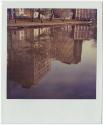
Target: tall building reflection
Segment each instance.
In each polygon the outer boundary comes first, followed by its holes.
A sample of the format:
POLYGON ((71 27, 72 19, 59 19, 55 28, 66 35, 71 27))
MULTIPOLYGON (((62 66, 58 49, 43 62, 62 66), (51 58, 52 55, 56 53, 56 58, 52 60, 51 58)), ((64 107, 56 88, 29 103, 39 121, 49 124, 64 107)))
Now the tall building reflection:
POLYGON ((8 33, 8 80, 12 80, 22 85, 22 87, 29 88, 34 84, 38 84, 41 79, 46 75, 51 68, 51 57, 52 59, 61 61, 62 63, 71 64, 76 64, 81 62, 82 48, 82 44, 84 39, 90 39, 94 36, 92 30, 89 26, 83 26, 75 25, 77 26, 72 26, 68 25, 70 26, 56 27, 36 28, 30 28, 15 30, 9 30, 8 33))
POLYGON ((73 27, 73 35, 74 33, 73 38, 76 40, 86 40, 84 39, 88 40, 94 38, 95 38, 96 34, 96 27, 95 27, 88 25, 87 26, 83 25, 76 25, 74 26, 73 27))
POLYGON ((8 78, 9 80, 13 80, 21 84, 23 86, 21 87, 29 88, 31 85, 39 83, 39 81, 45 74, 46 73, 50 70, 50 66, 49 47, 50 42, 48 41, 44 42, 40 36, 39 40, 39 44, 38 42, 34 42, 32 41, 35 36, 32 35, 34 34, 30 34, 31 33, 33 33, 33 29, 29 29, 29 30, 30 37, 29 35, 27 37, 28 30, 10 31, 9 30, 8 40, 11 36, 11 40, 9 44, 13 45, 9 47, 8 50, 8 78))
POLYGON ((62 28, 61 27, 57 29, 57 28, 53 30, 55 31, 52 36, 51 41, 51 57, 61 61, 61 62, 69 64, 75 64, 80 62, 81 60, 82 43, 82 40, 78 41, 79 40, 74 40, 73 35, 72 31, 73 32, 72 26, 70 27, 71 26, 62 28))

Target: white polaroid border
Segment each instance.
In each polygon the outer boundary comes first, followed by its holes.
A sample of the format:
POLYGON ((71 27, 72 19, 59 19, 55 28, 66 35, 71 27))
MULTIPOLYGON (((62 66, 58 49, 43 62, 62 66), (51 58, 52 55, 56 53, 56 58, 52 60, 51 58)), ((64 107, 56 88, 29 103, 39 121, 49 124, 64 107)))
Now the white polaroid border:
POLYGON ((102 46, 103 48, 102 39, 102 6, 101 2, 91 1, 92 2, 86 1, 85 2, 79 1, 54 1, 34 1, 36 2, 30 1, 20 1, 10 2, 4 1, 2 7, 2 20, 3 18, 2 25, 2 52, 1 59, 2 71, 2 79, 1 77, 2 83, 2 112, 2 122, 5 123, 101 123, 102 121, 102 58, 102 46), (7 8, 96 8, 97 10, 97 73, 96 94, 96 99, 7 99, 7 94, 6 96, 7 90, 7 8))

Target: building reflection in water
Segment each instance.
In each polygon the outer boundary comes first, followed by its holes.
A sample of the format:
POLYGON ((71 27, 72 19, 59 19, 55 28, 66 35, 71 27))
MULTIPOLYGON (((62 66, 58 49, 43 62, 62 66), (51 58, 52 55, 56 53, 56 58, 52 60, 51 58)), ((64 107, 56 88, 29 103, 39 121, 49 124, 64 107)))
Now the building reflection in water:
POLYGON ((39 82, 39 81, 45 74, 47 72, 50 70, 50 52, 49 54, 50 47, 50 43, 46 36, 45 40, 43 35, 43 40, 42 37, 39 37, 39 41, 35 42, 31 40, 38 36, 34 36, 33 33, 34 29, 24 29, 26 30, 10 31, 9 32, 9 38, 11 39, 11 46, 9 45, 8 50, 8 79, 14 80, 15 81, 23 85, 21 86, 24 87, 28 88, 33 84, 35 84, 39 82), (28 34, 30 35, 27 35, 28 34), (13 38, 10 38, 11 37, 13 38))
POLYGON ((76 64, 81 62, 82 46, 83 40, 93 38, 94 32, 91 32, 91 27, 89 26, 81 26, 78 25, 74 26, 68 26, 58 27, 34 28, 30 28, 15 30, 9 30, 8 33, 8 80, 15 81, 20 84, 25 88, 29 88, 34 84, 38 84, 45 74, 47 74, 50 69, 51 71, 51 59, 60 61, 67 64, 76 64))
POLYGON ((64 26, 64 30, 62 26, 62 28, 54 29, 54 31, 52 35, 51 42, 51 57, 55 58, 55 59, 59 60, 64 63, 71 64, 79 63, 81 60, 82 43, 82 40, 74 40, 72 33, 73 31, 72 32, 72 27, 68 27, 67 29, 67 25, 65 28, 64 26))

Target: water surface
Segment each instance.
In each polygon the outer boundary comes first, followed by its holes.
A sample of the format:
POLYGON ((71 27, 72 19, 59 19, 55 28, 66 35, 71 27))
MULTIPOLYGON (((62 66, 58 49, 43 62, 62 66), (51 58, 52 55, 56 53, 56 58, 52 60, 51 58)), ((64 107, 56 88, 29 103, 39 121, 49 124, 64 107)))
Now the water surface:
POLYGON ((68 26, 56 27, 31 28, 23 28, 14 30, 9 28, 8 33, 8 56, 7 60, 8 64, 7 71, 7 98, 10 99, 95 99, 96 97, 96 30, 94 26, 77 25, 73 26, 69 25, 68 26))

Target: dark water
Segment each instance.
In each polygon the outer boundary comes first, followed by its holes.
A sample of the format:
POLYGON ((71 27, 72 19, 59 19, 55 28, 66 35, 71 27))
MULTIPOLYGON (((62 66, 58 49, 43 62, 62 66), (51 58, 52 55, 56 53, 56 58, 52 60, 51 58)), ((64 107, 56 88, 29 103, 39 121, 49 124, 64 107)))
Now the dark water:
POLYGON ((12 99, 95 99, 96 97, 96 31, 95 27, 91 26, 79 26, 81 25, 72 26, 68 25, 70 26, 56 27, 33 28, 24 28, 15 30, 11 29, 8 30, 8 47, 7 74, 7 98, 12 99))

